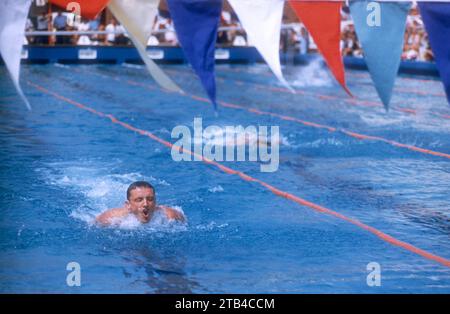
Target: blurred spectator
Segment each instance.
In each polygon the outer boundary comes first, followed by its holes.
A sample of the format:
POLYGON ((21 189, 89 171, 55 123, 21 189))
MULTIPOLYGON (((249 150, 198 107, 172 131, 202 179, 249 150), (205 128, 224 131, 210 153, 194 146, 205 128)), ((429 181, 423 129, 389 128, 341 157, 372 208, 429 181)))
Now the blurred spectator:
POLYGON ((345 4, 343 4, 341 10, 341 19, 342 21, 346 21, 351 20, 350 10, 348 6, 345 4))
POLYGON ((305 54, 308 52, 309 42, 309 37, 306 28, 302 25, 299 24, 292 27, 292 41, 294 45, 296 53, 305 54))
MULTIPOLYGON (((36 30, 39 31, 48 31, 49 29, 49 19, 46 13, 43 13, 37 17, 37 25, 36 30)), ((47 35, 42 35, 40 36, 36 36, 35 41, 35 43, 41 45, 45 45, 49 43, 49 36, 47 35)))
POLYGON ((166 44, 174 46, 178 44, 178 40, 176 34, 173 23, 170 17, 166 11, 163 16, 159 15, 156 15, 153 30, 157 32, 154 34, 155 38, 153 41, 154 44, 157 41, 160 44, 166 44))
POLYGON ((230 14, 230 21, 229 26, 234 28, 232 30, 228 31, 228 35, 229 43, 235 46, 246 46, 247 44, 247 38, 246 34, 237 18, 237 16, 233 14, 230 14))
MULTIPOLYGON (((88 20, 84 19, 82 19, 80 23, 77 26, 77 30, 80 31, 89 31, 90 29, 90 24, 88 20)), ((92 42, 89 37, 90 36, 85 35, 81 35, 77 40, 77 45, 91 45, 92 43, 92 42)))
POLYGON ((287 53, 288 49, 290 45, 290 30, 286 28, 282 28, 281 30, 280 39, 280 48, 283 53, 287 53))
POLYGON ((344 28, 341 34, 341 40, 340 44, 341 52, 343 56, 349 56, 362 57, 362 49, 356 35, 355 29, 353 24, 349 23, 344 28))
MULTIPOLYGON (((105 20, 106 13, 93 20, 72 20, 72 15, 68 13, 54 13, 54 22, 50 22, 52 16, 45 14, 46 8, 43 14, 31 17, 26 26, 26 31, 46 31, 54 29, 58 31, 70 30, 87 31, 106 31, 108 34, 63 36, 56 36, 56 44, 101 45, 129 45, 130 41, 122 25, 118 24, 114 17, 106 26, 100 22, 105 20)), ((417 4, 413 6, 407 17, 402 59, 410 60, 433 61, 433 55, 421 16, 418 11, 417 4)), ((288 28, 283 27, 280 36, 280 48, 285 52, 293 52, 303 54, 317 51, 316 44, 306 29, 300 22, 288 28)), ((220 22, 220 27, 227 27, 231 29, 218 31, 217 42, 220 45, 246 46, 250 45, 246 33, 242 28, 236 15, 233 11, 224 10, 221 15, 220 22)), ((168 45, 175 46, 179 44, 169 10, 160 10, 155 19, 153 27, 154 32, 148 41, 148 45, 168 45)), ((347 56, 361 57, 363 52, 355 31, 349 8, 344 4, 341 11, 342 22, 341 27, 341 37, 340 46, 342 55, 347 56)), ((25 36, 28 43, 42 45, 52 43, 54 36, 25 36)), ((287 21, 283 15, 283 23, 292 23, 296 20, 287 21)), ((36 0, 40 3, 45 4, 47 0, 36 0)))
POLYGON ((417 60, 419 55, 418 49, 412 45, 405 44, 403 49, 402 58, 404 60, 417 60))
MULTIPOLYGON (((217 36, 217 44, 222 45, 229 45, 232 41, 231 35, 230 32, 232 31, 224 30, 219 30, 217 36)), ((229 27, 233 26, 231 22, 231 14, 227 11, 223 10, 221 14, 220 21, 220 27, 229 27)))
POLYGON ((433 54, 430 47, 429 43, 428 36, 425 31, 423 22, 417 10, 417 6, 413 6, 410 13, 407 18, 406 27, 404 38, 404 44, 402 56, 403 61, 404 60, 433 61, 433 54))
POLYGON ((59 31, 65 30, 67 23, 67 16, 62 14, 62 12, 58 12, 56 17, 54 18, 53 25, 56 30, 59 31))
MULTIPOLYGON (((28 18, 26 22, 25 31, 26 32, 33 32, 35 29, 33 24, 30 18, 28 18)), ((25 44, 33 44, 35 39, 34 38, 33 36, 26 36, 25 39, 25 44)))
POLYGON ((95 18, 97 19, 91 20, 89 22, 89 29, 93 31, 97 31, 99 29, 100 23, 100 17, 95 18))
POLYGON ((168 19, 168 23, 166 25, 166 30, 164 38, 165 43, 170 45, 174 46, 178 45, 178 41, 177 37, 172 20, 170 19, 168 19))
MULTIPOLYGON (((62 12, 58 12, 57 16, 55 17, 53 22, 53 26, 56 30, 57 31, 65 31, 67 26, 67 16, 62 14, 62 12)), ((58 35, 56 37, 56 44, 67 44, 70 42, 70 38, 68 36, 58 35)))
POLYGON ((159 35, 159 39, 160 43, 162 43, 174 46, 178 44, 178 42, 176 34, 173 23, 170 17, 164 18, 163 16, 160 20, 159 25, 159 30, 162 31, 159 35))
MULTIPOLYGON (((100 15, 97 19, 89 21, 89 30, 92 31, 103 31, 105 30, 105 26, 101 24, 100 19, 100 15)), ((91 42, 91 44, 96 45, 105 41, 105 35, 96 35, 98 34, 89 36, 89 38, 91 42)))
POLYGON ((127 34, 125 28, 123 27, 124 26, 120 24, 116 26, 116 32, 118 32, 118 34, 116 34, 115 44, 118 45, 126 45, 130 44, 130 41, 127 34))
MULTIPOLYGON (((104 44, 107 39, 105 34, 98 34, 93 37, 93 44, 96 45, 100 44, 104 44)), ((106 30, 106 26, 104 24, 100 24, 97 31, 102 32, 106 30)))
POLYGON ((236 17, 235 19, 232 19, 232 22, 231 26, 235 27, 236 29, 233 33, 231 37, 232 37, 233 45, 236 46, 245 46, 248 44, 247 41, 247 36, 245 31, 236 17))
POLYGON ((105 39, 106 39, 105 42, 106 45, 114 45, 116 41, 116 34, 115 34, 117 27, 117 23, 115 19, 113 18, 112 18, 109 24, 106 26, 105 31, 108 32, 105 39))

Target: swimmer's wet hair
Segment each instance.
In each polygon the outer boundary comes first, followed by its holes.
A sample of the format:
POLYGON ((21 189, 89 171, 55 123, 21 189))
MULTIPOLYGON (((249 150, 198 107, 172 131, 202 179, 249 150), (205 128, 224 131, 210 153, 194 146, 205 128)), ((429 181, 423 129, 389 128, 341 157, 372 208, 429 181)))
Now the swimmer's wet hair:
POLYGON ((129 186, 127 190, 127 198, 129 201, 130 197, 131 191, 137 188, 148 188, 152 189, 153 192, 155 192, 155 190, 153 186, 149 183, 145 181, 136 181, 129 186))

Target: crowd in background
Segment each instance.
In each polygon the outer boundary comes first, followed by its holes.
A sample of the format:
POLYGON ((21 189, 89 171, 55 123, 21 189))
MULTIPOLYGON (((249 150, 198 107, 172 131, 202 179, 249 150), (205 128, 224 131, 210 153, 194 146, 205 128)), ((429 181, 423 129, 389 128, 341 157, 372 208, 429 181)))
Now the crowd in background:
MULTIPOLYGON (((95 20, 87 20, 66 12, 44 12, 27 20, 26 31, 105 31, 101 34, 75 35, 58 35, 26 36, 26 43, 40 45, 132 45, 123 26, 118 23, 111 14, 103 15, 95 20)), ((408 15, 402 56, 402 60, 413 60, 430 61, 434 59, 423 24, 417 8, 413 7, 408 15)), ((283 52, 290 52, 302 54, 318 51, 314 41, 303 25, 297 21, 293 23, 284 17, 283 22, 285 26, 281 29, 280 48, 283 52)), ((251 46, 252 42, 248 42, 246 34, 234 12, 223 10, 220 20, 220 27, 217 39, 217 46, 251 46)), ((161 45, 170 46, 178 46, 178 42, 173 23, 169 12, 160 10, 153 23, 153 33, 149 39, 148 45, 153 46, 161 45)), ((344 5, 342 11, 341 37, 340 48, 343 56, 363 57, 363 50, 358 40, 348 8, 344 5)))
MULTIPOLYGON (((414 5, 409 13, 407 17, 404 39, 403 52, 401 58, 404 60, 433 61, 433 54, 429 43, 428 36, 425 30, 424 25, 416 5, 414 5)), ((356 34, 355 30, 348 8, 344 6, 342 13, 341 36, 341 53, 345 56, 363 57, 363 51, 356 34)))

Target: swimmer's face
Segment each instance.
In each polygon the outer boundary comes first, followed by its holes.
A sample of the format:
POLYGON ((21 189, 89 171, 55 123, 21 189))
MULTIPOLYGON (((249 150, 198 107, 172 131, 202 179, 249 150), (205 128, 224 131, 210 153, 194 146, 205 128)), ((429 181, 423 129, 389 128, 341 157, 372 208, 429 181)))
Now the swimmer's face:
POLYGON ((143 187, 139 187, 130 191, 130 196, 128 201, 127 199, 126 205, 129 211, 135 215, 142 223, 146 223, 150 220, 152 212, 156 209, 156 200, 154 191, 152 189, 143 187))

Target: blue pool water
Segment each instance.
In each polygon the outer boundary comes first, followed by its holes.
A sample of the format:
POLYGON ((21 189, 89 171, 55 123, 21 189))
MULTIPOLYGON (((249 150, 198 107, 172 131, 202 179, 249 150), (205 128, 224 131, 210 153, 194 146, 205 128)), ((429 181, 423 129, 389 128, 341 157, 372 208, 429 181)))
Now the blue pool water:
MULTIPOLYGON (((160 91, 140 65, 27 65, 22 68, 22 86, 34 109, 29 113, 17 96, 4 68, 0 68, 1 213, 0 228, 0 292, 29 293, 202 293, 450 293, 450 268, 391 244, 354 225, 277 196, 257 184, 248 182, 200 162, 173 162, 168 147, 47 94, 26 83, 31 82, 58 94, 173 142, 169 134, 176 125, 192 126, 194 117, 203 117, 203 125, 279 125, 282 140, 279 171, 263 174, 256 162, 223 162, 226 166, 243 172, 278 188, 357 220, 431 253, 450 260, 450 160, 375 141, 359 140, 340 131, 345 130, 382 137, 402 143, 450 154, 450 112, 439 81, 429 78, 403 76, 398 79, 390 113, 370 104, 378 101, 367 72, 348 71, 348 84, 359 102, 353 104, 318 61, 306 67, 285 67, 286 78, 300 93, 295 95, 283 91, 264 65, 218 65, 218 100, 338 128, 335 132, 240 109, 219 107, 220 116, 216 118, 211 106, 195 99, 160 91), (93 217, 105 209, 122 205, 128 184, 139 179, 147 180, 156 186, 158 202, 182 209, 188 218, 186 225, 159 220, 141 227, 130 221, 117 228, 99 228, 92 224, 93 217), (73 260, 81 265, 81 287, 68 287, 66 265, 73 260), (381 287, 367 286, 367 264, 376 261, 381 267, 381 287)), ((205 97, 201 87, 187 65, 164 66, 172 78, 189 94, 205 97)))

